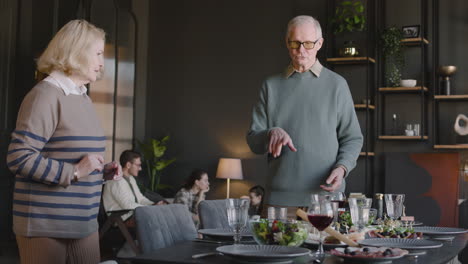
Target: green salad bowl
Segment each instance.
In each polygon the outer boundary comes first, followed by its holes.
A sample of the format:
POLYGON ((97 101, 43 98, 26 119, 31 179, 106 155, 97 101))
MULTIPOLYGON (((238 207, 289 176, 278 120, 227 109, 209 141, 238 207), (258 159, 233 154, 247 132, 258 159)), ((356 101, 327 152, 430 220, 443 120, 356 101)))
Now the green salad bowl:
POLYGON ((281 220, 261 219, 256 220, 249 220, 249 227, 251 231, 256 242, 261 245, 272 245, 291 246, 296 247, 301 246, 308 236, 308 231, 307 224, 301 221, 293 220, 281 220))

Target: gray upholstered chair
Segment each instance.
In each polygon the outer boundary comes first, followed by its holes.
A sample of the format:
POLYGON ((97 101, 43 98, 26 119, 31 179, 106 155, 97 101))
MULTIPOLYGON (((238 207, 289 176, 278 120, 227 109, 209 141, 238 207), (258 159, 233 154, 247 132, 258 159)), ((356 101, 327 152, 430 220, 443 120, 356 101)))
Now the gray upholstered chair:
POLYGON ((179 204, 170 204, 168 205, 163 205, 139 207, 135 209, 135 215, 137 234, 138 239, 142 253, 148 253, 153 251, 153 250, 170 246, 180 241, 191 240, 197 238, 197 232, 190 213, 185 205, 179 204))
POLYGON ((230 228, 228 223, 227 212, 226 200, 204 200, 200 202, 198 210, 200 221, 200 229, 228 228, 230 228))

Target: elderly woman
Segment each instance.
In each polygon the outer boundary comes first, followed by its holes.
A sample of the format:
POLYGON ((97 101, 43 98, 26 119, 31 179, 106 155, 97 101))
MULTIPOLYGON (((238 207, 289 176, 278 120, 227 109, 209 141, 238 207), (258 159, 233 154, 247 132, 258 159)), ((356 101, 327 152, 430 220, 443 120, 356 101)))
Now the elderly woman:
POLYGON ((121 179, 121 167, 114 162, 104 167, 105 136, 91 100, 87 95, 86 84, 96 81, 102 73, 105 32, 84 20, 74 20, 66 24, 54 37, 36 63, 39 71, 48 74, 46 78, 33 87, 23 100, 18 115, 16 127, 12 134, 7 159, 8 168, 16 175, 13 204, 14 229, 20 253, 21 263, 98 263, 100 259, 97 216, 100 202, 103 179, 121 179))
POLYGON ((197 229, 199 224, 198 207, 199 203, 205 199, 205 193, 209 191, 209 185, 208 174, 203 170, 199 169, 195 169, 191 174, 181 189, 177 192, 175 196, 174 203, 178 203, 185 204, 190 212, 192 213, 192 218, 197 229))

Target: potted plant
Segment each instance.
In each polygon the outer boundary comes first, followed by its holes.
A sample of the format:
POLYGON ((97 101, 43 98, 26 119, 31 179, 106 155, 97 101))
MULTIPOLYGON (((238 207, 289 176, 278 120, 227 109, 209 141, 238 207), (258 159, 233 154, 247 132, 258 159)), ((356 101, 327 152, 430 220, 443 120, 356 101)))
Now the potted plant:
POLYGON ((400 86, 401 74, 402 69, 405 63, 403 53, 403 45, 401 44, 401 40, 403 37, 402 31, 398 28, 393 26, 384 30, 381 35, 380 39, 381 39, 383 55, 385 63, 385 77, 386 85, 390 87, 395 87, 400 86))
POLYGON ((143 161, 145 165, 146 175, 148 176, 149 180, 148 186, 141 186, 147 191, 157 192, 163 194, 169 190, 167 189, 171 189, 171 186, 166 184, 161 184, 162 173, 165 168, 174 162, 176 158, 169 159, 165 159, 164 155, 167 149, 167 143, 171 137, 166 136, 159 140, 151 138, 145 143, 138 141, 138 143, 142 151, 143 161))
MULTIPOLYGON (((335 9, 335 14, 331 20, 331 24, 333 25, 334 34, 336 35, 340 33, 349 32, 363 31, 365 29, 366 21, 365 10, 364 3, 360 0, 346 0, 338 3, 335 9)), ((344 46, 338 50, 339 55, 345 57, 358 56, 359 52, 356 44, 353 40, 349 40, 344 42, 344 46)))
POLYGON ((334 33, 337 34, 342 32, 346 32, 363 31, 365 27, 366 23, 365 11, 364 4, 361 0, 347 0, 345 1, 341 1, 337 6, 335 10, 335 14, 331 21, 334 26, 334 33))

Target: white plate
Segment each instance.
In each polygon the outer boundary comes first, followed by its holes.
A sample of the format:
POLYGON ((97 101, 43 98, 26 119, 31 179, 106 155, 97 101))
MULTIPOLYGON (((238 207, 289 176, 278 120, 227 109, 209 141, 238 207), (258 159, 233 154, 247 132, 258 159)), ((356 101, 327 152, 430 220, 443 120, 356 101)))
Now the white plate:
POLYGON ((237 260, 255 263, 267 262, 270 263, 289 263, 292 259, 310 254, 310 250, 305 248, 297 247, 293 247, 270 245, 245 245, 240 244, 236 245, 231 245, 221 246, 216 249, 219 252, 227 256, 233 257, 237 260))

